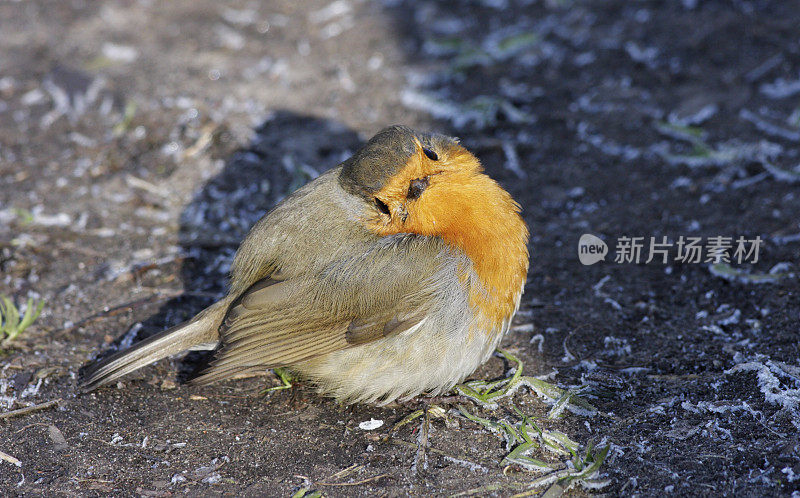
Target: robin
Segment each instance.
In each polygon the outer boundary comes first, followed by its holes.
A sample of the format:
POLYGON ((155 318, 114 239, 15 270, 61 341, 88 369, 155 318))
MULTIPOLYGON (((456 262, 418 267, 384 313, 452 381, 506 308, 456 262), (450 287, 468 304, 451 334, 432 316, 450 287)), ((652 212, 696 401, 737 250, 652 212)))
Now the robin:
POLYGON ((489 358, 503 336, 519 306, 529 264, 527 228, 520 215, 520 207, 505 190, 484 173, 478 159, 451 137, 417 132, 405 126, 392 126, 382 130, 348 160, 296 191, 258 221, 240 245, 232 265, 229 294, 187 322, 157 334, 84 369, 79 385, 89 391, 160 359, 187 350, 216 349, 208 368, 190 382, 203 385, 240 374, 282 367, 314 383, 321 392, 344 402, 388 402, 425 393, 436 394, 449 390, 489 358))

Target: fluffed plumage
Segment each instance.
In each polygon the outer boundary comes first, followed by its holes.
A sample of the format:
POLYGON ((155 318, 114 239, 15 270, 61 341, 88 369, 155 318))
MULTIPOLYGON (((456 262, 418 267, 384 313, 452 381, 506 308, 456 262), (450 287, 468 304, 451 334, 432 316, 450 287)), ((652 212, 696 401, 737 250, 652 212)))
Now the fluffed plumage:
POLYGON ((528 268, 527 229, 511 196, 483 172, 477 159, 450 137, 420 133, 401 125, 382 130, 351 158, 295 192, 256 223, 242 243, 233 262, 229 294, 190 321, 159 334, 84 369, 80 382, 85 391, 105 384, 154 361, 187 349, 217 348, 209 368, 192 382, 208 383, 246 372, 285 367, 313 381, 322 392, 346 402, 386 402, 423 393, 440 393, 460 382, 492 354, 517 310, 528 268))

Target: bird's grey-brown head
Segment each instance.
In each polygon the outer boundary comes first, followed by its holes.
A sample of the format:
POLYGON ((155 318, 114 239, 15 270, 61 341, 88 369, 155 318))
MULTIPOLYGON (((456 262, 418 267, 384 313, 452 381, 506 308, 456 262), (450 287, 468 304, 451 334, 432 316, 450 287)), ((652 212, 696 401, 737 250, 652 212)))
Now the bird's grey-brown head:
POLYGON ((436 160, 441 151, 448 147, 457 144, 457 139, 442 135, 419 132, 403 125, 394 125, 383 129, 374 136, 359 150, 342 164, 340 183, 345 189, 354 194, 364 196, 370 196, 382 188, 386 182, 405 167, 410 157, 417 152, 417 148, 421 146, 424 153, 430 160, 436 160))

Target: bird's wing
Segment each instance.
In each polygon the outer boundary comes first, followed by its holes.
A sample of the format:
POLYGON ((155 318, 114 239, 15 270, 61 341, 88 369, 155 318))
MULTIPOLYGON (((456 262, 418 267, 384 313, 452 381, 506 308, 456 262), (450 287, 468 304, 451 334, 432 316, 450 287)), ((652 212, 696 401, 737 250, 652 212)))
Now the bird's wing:
POLYGON ((407 330, 422 321, 436 305, 453 293, 453 288, 463 270, 463 260, 438 240, 424 237, 398 237, 391 243, 377 246, 357 257, 335 262, 314 275, 282 278, 277 275, 260 281, 250 287, 231 305, 220 327, 221 347, 207 369, 194 382, 207 383, 226 378, 242 372, 288 365, 338 350, 366 343, 407 330))

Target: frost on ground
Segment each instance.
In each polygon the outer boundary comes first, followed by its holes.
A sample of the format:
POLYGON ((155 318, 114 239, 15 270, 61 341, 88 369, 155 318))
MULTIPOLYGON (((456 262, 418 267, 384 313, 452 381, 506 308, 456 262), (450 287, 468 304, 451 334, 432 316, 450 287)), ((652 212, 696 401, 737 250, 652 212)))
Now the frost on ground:
POLYGON ((789 417, 796 429, 800 430, 800 365, 792 365, 782 362, 777 362, 758 354, 753 359, 745 358, 738 352, 734 358, 736 365, 724 372, 729 375, 741 372, 755 372, 758 387, 767 402, 780 408, 779 414, 789 417))
POLYGON ((200 1, 93 3, 0 2, 0 295, 46 303, 38 320, 0 352, 0 414, 19 413, 0 422, 0 489, 31 495, 95 494, 376 495, 439 495, 543 492, 541 476, 550 495, 603 493, 756 496, 790 495, 800 489, 798 418, 800 196, 797 192, 800 130, 798 10, 790 2, 709 0, 675 2, 480 0, 355 2, 215 2, 200 1), (393 122, 456 135, 520 204, 531 231, 532 266, 518 316, 501 346, 525 364, 525 375, 504 357, 494 357, 473 376, 466 419, 453 404, 430 418, 424 438, 417 423, 390 430, 421 406, 341 407, 305 386, 259 394, 277 382, 270 376, 199 389, 179 383, 204 361, 195 355, 161 361, 93 394, 76 396, 73 382, 82 363, 189 318, 225 291, 225 279, 238 243, 255 220, 295 189, 346 158, 377 130, 393 122), (759 261, 615 263, 611 256, 588 267, 578 261, 575 245, 587 233, 613 246, 620 236, 761 238, 759 261), (568 456, 540 448, 553 436, 578 443, 582 450, 568 456), (538 459, 554 467, 546 476, 531 470, 538 459), (383 426, 362 431, 361 422, 384 420, 383 426), (603 447, 609 450, 599 470, 593 468, 603 447))

